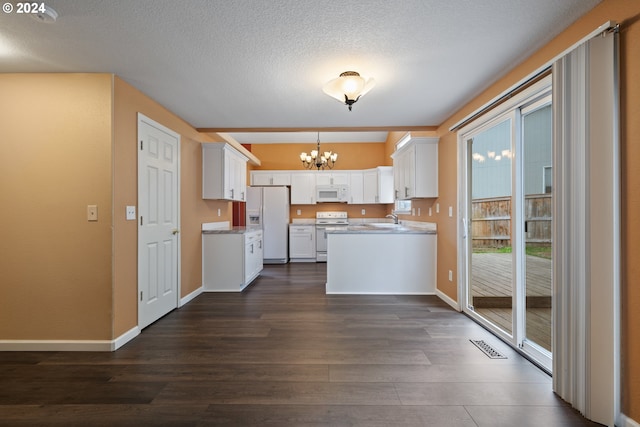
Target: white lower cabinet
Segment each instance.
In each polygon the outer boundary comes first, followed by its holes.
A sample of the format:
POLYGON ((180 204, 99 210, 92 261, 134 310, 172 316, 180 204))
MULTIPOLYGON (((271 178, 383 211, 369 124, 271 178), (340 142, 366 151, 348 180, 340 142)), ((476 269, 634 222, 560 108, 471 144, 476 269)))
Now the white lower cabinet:
POLYGON ((241 291, 254 280, 258 277, 263 267, 263 230, 251 230, 243 232, 232 231, 207 233, 203 234, 202 241, 203 249, 202 272, 203 290, 210 292, 237 292, 241 291))
POLYGON ((316 248, 315 225, 295 225, 291 224, 289 227, 289 254, 290 262, 316 262, 316 248))

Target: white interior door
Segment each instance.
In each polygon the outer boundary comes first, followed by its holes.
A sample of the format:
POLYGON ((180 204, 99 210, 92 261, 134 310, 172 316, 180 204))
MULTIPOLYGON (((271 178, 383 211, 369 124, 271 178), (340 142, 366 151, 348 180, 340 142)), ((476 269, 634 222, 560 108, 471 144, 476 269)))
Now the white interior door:
POLYGON ((138 227, 138 327, 144 328, 177 307, 179 295, 179 182, 179 135, 139 114, 138 123, 138 208, 139 212, 138 227))

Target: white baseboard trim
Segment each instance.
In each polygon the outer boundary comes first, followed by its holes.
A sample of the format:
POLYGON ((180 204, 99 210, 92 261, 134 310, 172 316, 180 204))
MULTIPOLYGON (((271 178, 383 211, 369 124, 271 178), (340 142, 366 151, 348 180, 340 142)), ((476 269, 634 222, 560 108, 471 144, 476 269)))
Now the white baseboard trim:
POLYGON ((415 296, 436 295, 432 292, 416 293, 401 293, 395 292, 389 291, 391 292, 326 292, 327 295, 369 295, 392 296, 397 295, 410 296, 415 296))
POLYGON ((113 340, 0 340, 0 351, 76 351, 99 352, 111 352, 114 344, 113 340))
POLYGON ((112 341, 113 343, 111 351, 115 351, 139 335, 141 332, 140 328, 136 325, 135 327, 126 332, 112 341))
POLYGON ((204 290, 202 285, 200 287, 184 297, 180 299, 179 303, 179 307, 181 307, 185 305, 194 299, 198 296, 203 293, 204 290))
POLYGON ((637 422, 623 414, 621 414, 620 417, 621 424, 620 427, 640 427, 640 423, 637 422))
POLYGON ((140 329, 136 326, 119 337, 113 340, 0 340, 0 351, 75 351, 98 352, 111 352, 121 347, 135 337, 140 333, 140 329))
POLYGON ((441 299, 448 304, 457 311, 461 313, 461 307, 459 303, 448 296, 444 293, 438 289, 436 289, 436 295, 441 299))

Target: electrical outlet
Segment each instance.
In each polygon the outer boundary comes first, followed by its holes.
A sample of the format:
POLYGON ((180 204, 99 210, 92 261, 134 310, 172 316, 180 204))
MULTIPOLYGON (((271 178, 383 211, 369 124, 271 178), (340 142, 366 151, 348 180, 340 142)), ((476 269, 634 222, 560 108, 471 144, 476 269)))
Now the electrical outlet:
POLYGON ((218 217, 222 216, 221 215, 221 209, 219 208, 218 207, 217 212, 218 217))
POLYGON ((136 206, 126 206, 126 220, 136 220, 136 206))
POLYGON ((365 215, 366 213, 365 209, 362 209, 361 212, 362 215, 365 215))
POLYGON ((448 279, 449 281, 453 281, 453 274, 452 270, 449 270, 448 273, 448 279))
POLYGON ((439 207, 440 209, 439 203, 436 203, 436 213, 439 213, 440 211, 439 207))
POLYGON ((421 216, 421 209, 419 206, 418 211, 418 216, 421 216))
POLYGON ((296 213, 299 217, 301 214, 301 209, 297 209, 296 212, 296 213))
POLYGON ((430 216, 432 216, 432 209, 433 208, 429 207, 428 214, 430 216))
POLYGON ((98 210, 97 205, 88 205, 87 208, 87 220, 90 221, 97 221, 98 219, 98 210))
POLYGON ((415 208, 412 208, 412 216, 416 216, 415 215, 416 211, 415 213, 415 208))
POLYGON ((453 211, 452 206, 449 206, 449 217, 453 217, 453 211))

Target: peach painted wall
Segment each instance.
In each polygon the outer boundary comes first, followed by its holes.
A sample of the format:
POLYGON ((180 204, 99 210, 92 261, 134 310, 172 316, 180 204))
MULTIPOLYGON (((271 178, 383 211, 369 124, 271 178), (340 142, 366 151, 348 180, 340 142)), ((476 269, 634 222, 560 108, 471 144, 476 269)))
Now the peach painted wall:
POLYGON ((114 89, 115 94, 114 125, 114 242, 115 249, 114 264, 114 337, 119 336, 137 325, 137 226, 135 221, 125 221, 125 205, 137 205, 137 113, 139 112, 181 135, 181 174, 180 178, 181 204, 181 225, 180 230, 181 252, 181 297, 188 295, 201 286, 202 257, 201 252, 201 222, 231 221, 231 202, 205 200, 201 198, 202 186, 202 159, 200 142, 211 142, 211 138, 198 132, 190 125, 121 79, 116 77, 114 89), (222 212, 222 217, 217 216, 218 207, 222 212))
POLYGON ((0 340, 98 340, 111 338, 112 298, 112 238, 112 149, 111 100, 112 76, 107 74, 0 74, 0 145, 3 151, 0 162, 0 220, 3 227, 2 240, 0 247, 0 340), (98 205, 98 222, 87 222, 87 205, 98 205))
MULTIPOLYGON (((335 144, 325 143, 321 141, 321 149, 337 152, 339 156, 334 170, 366 169, 391 164, 389 159, 385 159, 385 143, 341 143, 335 144)), ((286 144, 251 144, 251 152, 259 158, 262 164, 258 169, 275 170, 303 170, 299 157, 300 152, 309 152, 315 148, 315 144, 305 144, 290 143, 286 144)))
MULTIPOLYGON (((637 362, 640 358, 640 313, 637 309, 640 305, 640 250, 640 224, 637 220, 640 216, 640 169, 636 166, 640 159, 640 56, 637 51, 640 44, 640 2, 633 0, 605 0, 564 31, 557 37, 479 95, 442 124, 437 132, 440 136, 439 157, 441 207, 450 203, 456 206, 457 181, 454 173, 457 166, 456 150, 457 138, 455 134, 448 131, 450 127, 546 63, 608 20, 612 20, 621 24, 620 41, 621 64, 620 71, 621 97, 621 108, 622 212, 622 310, 622 412, 636 421, 640 421, 640 366, 637 362)), ((438 220, 438 269, 448 265, 455 265, 458 254, 455 243, 456 235, 455 225, 438 220)), ((457 300, 457 291, 439 271, 438 278, 438 288, 452 298, 457 300)))
MULTIPOLYGON (((456 145, 445 138, 440 138, 438 148, 439 164, 438 168, 439 198, 431 199, 416 199, 412 201, 412 209, 415 213, 411 215, 400 215, 400 219, 405 220, 436 223, 438 231, 437 250, 438 255, 437 262, 437 289, 449 296, 457 294, 455 273, 457 269, 456 250, 456 216, 448 217, 448 209, 450 205, 455 213, 457 204, 457 193, 455 189, 457 174, 456 164, 452 166, 442 161, 456 156, 456 145), (449 281, 448 276, 449 269, 454 273, 453 281, 449 281), (454 256, 441 257, 440 253, 454 254, 454 256), (454 192, 451 191, 451 183, 454 184, 454 192), (431 208, 431 217, 428 213, 431 208), (439 204, 440 210, 436 209, 439 204)), ((407 132, 390 132, 386 144, 386 153, 392 153, 395 149, 395 145, 407 132)), ((438 133, 434 131, 411 131, 412 136, 438 137, 438 133)))

